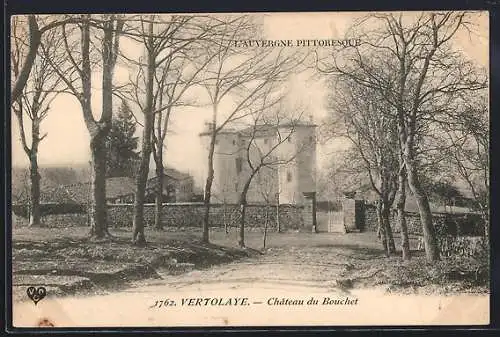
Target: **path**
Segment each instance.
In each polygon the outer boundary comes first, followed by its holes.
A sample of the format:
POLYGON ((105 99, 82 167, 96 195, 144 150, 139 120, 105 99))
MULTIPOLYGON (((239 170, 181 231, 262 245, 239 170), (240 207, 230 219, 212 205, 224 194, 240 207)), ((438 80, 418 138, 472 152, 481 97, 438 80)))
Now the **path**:
MULTIPOLYGON (((173 276, 159 269, 162 278, 136 282, 128 289, 98 296, 45 299, 36 306, 28 302, 18 303, 14 308, 14 323, 21 326, 32 326, 38 320, 47 318, 59 326, 204 326, 293 325, 380 324, 422 324, 436 322, 457 322, 484 320, 484 310, 487 306, 487 298, 475 296, 449 298, 422 296, 403 296, 388 295, 379 289, 364 289, 350 290, 337 283, 344 271, 352 266, 356 260, 377 254, 374 239, 361 233, 351 237, 347 246, 341 234, 309 235, 301 234, 301 239, 290 236, 285 244, 277 241, 278 236, 271 236, 269 241, 275 245, 264 255, 210 268, 173 276), (458 317, 452 310, 457 305, 464 309, 463 316, 458 317)), ((248 241, 256 247, 257 237, 248 241)))

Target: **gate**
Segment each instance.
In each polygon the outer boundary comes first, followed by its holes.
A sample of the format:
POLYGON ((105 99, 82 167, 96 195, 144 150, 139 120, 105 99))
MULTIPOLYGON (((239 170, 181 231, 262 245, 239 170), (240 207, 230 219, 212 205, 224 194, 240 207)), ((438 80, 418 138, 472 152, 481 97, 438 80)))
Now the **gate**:
POLYGON ((341 200, 335 200, 333 201, 318 201, 316 211, 317 224, 317 228, 318 232, 345 233, 346 233, 344 217, 344 213, 341 200))
POLYGON ((329 211, 328 214, 328 232, 338 232, 345 233, 344 220, 344 212, 342 211, 329 211))

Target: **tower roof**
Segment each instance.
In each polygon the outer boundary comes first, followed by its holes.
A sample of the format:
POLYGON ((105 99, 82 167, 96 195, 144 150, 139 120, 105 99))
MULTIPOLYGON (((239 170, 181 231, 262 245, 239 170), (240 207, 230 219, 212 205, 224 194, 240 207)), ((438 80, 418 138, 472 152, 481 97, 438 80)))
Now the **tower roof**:
MULTIPOLYGON (((240 132, 238 130, 230 129, 223 129, 219 131, 218 130, 217 135, 226 134, 236 134, 240 132)), ((212 131, 210 130, 205 130, 199 134, 200 138, 202 136, 207 136, 212 134, 212 131)))
POLYGON ((239 131, 242 136, 250 137, 249 136, 255 135, 255 137, 259 137, 273 135, 277 132, 278 129, 283 128, 311 127, 315 127, 318 126, 313 123, 301 121, 291 121, 277 125, 269 124, 264 124, 253 126, 248 127, 239 131))
MULTIPOLYGON (((311 127, 317 127, 315 123, 299 120, 295 121, 288 121, 277 125, 271 124, 259 124, 254 126, 250 126, 242 129, 223 129, 216 134, 220 135, 225 134, 236 134, 245 137, 249 137, 253 135, 256 137, 261 137, 274 135, 278 129, 283 128, 311 127)), ((203 131, 198 136, 204 136, 213 134, 211 129, 203 131)))

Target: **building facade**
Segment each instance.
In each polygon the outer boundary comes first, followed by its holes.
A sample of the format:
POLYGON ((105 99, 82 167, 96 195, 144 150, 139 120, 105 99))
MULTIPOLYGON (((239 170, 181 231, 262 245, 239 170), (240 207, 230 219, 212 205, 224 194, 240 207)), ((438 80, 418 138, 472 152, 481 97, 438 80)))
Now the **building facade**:
MULTIPOLYGON (((192 176, 186 173, 180 172, 171 168, 165 168, 162 180, 162 188, 163 202, 169 203, 180 202, 191 202, 193 197, 194 181, 192 176)), ((155 202, 156 192, 159 186, 157 177, 154 175, 147 181, 146 188, 146 202, 149 203, 155 202)))
MULTIPOLYGON (((310 122, 297 121, 278 125, 259 125, 237 130, 223 130, 218 133, 216 138, 214 156, 214 177, 212 189, 212 203, 238 203, 242 191, 246 182, 253 171, 251 166, 256 167, 261 161, 265 163, 252 180, 248 191, 247 198, 247 203, 269 203, 274 204, 279 200, 279 204, 300 204, 304 202, 304 193, 316 192, 316 125, 310 122)), ((205 130, 200 135, 203 147, 208 152, 213 127, 208 123, 205 130)))

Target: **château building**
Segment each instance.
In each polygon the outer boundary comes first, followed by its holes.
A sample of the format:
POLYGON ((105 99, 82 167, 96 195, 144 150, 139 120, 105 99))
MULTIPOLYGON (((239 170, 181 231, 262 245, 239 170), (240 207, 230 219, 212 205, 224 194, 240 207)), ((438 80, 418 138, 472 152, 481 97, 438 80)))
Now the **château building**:
MULTIPOLYGON (((252 172, 246 156, 249 152, 252 164, 259 163, 263 156, 267 165, 261 169, 253 179, 247 195, 247 203, 268 203, 275 204, 279 197, 279 204, 301 204, 304 200, 304 193, 316 191, 316 125, 311 122, 295 121, 274 125, 258 125, 243 129, 224 129, 218 132, 215 143, 214 162, 214 178, 212 188, 212 202, 217 203, 237 203, 245 183, 252 172)), ((213 126, 207 122, 205 130, 199 134, 205 151, 204 157, 207 158, 213 126)))

